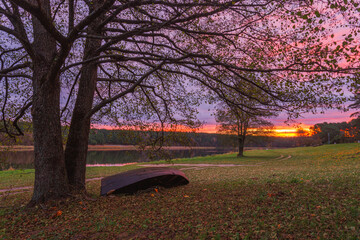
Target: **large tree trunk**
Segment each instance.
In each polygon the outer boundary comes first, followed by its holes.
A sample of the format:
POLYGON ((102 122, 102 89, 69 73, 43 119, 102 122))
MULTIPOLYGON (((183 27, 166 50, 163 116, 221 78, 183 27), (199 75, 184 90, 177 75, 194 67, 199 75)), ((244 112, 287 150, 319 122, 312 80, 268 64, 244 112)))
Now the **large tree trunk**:
POLYGON ((86 161, 88 146, 88 138, 90 127, 90 117, 87 116, 92 107, 94 91, 96 82, 96 65, 92 64, 83 68, 82 75, 80 79, 78 96, 75 105, 68 136, 65 153, 66 168, 69 182, 73 190, 85 190, 85 181, 86 161))
POLYGON ((241 135, 239 135, 238 138, 238 155, 236 156, 240 157, 243 157, 244 150, 245 136, 241 135))
MULTIPOLYGON (((33 47, 36 52, 36 56, 33 62, 33 105, 32 109, 35 159, 34 163, 35 167, 35 179, 33 196, 30 204, 35 204, 49 200, 63 197, 67 195, 68 191, 68 184, 66 174, 63 150, 60 119, 60 86, 59 77, 57 76, 51 78, 49 74, 52 61, 56 54, 56 42, 43 27, 38 20, 33 18, 34 36, 34 42, 33 47)), ((50 6, 48 1, 43 1, 43 11, 46 11, 50 16, 50 6)))
MULTIPOLYGON (((87 158, 88 143, 88 139, 90 128, 90 116, 88 114, 92 108, 97 79, 97 63, 89 63, 91 64, 84 65, 81 71, 81 76, 79 82, 79 87, 70 127, 65 152, 65 158, 67 174, 70 185, 73 191, 81 191, 85 190, 86 156, 87 158)), ((91 39, 87 38, 84 51, 84 60, 95 57, 93 51, 101 46, 101 39, 91 39)), ((96 24, 94 23, 88 27, 88 34, 100 34, 96 30, 96 24)))

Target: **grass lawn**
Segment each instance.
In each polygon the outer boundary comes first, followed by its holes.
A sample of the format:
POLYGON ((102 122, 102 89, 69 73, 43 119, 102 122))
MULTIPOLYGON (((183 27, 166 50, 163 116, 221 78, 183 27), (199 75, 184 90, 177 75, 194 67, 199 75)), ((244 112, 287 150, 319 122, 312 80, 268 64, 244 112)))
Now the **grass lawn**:
MULTIPOLYGON (((31 191, 14 195, 3 193, 0 197, 0 238, 9 239, 15 238, 22 239, 42 238, 49 239, 162 239, 288 239, 360 239, 360 144, 340 144, 315 147, 249 151, 244 158, 236 158, 236 154, 230 154, 174 160, 173 163, 240 164, 235 167, 197 167, 173 166, 184 170, 191 183, 185 186, 148 192, 127 196, 112 195, 107 197, 99 197, 100 181, 87 182, 88 191, 93 199, 77 196, 61 202, 53 202, 35 209, 27 209, 23 207, 31 198, 31 191)), ((0 171, 0 188, 30 185, 33 180, 33 170, 19 171, 0 171)), ((92 178, 104 176, 138 167, 136 164, 124 167, 88 168, 87 177, 92 178)))

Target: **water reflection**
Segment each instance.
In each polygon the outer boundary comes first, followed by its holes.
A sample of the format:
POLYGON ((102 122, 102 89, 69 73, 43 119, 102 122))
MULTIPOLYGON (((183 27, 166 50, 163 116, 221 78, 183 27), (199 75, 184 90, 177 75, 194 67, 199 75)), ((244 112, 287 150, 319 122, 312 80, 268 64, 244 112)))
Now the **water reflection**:
POLYGON ((12 168, 17 169, 29 169, 34 168, 34 152, 32 151, 18 151, 14 152, 0 152, 0 156, 1 170, 12 168))
MULTIPOLYGON (((183 158, 187 158, 199 156, 203 156, 224 153, 229 152, 233 149, 188 149, 184 150, 169 150, 156 154, 152 154, 148 151, 125 150, 113 151, 89 151, 87 155, 87 163, 92 165, 97 164, 121 164, 137 162, 146 162, 156 160, 164 159, 183 158)), ((15 152, 6 152, 0 153, 0 160, 2 163, 1 169, 7 169, 11 168, 18 169, 25 169, 34 168, 33 161, 34 163, 34 155, 33 151, 17 151, 15 152), (1 159, 6 159, 6 161, 1 161, 1 159)))

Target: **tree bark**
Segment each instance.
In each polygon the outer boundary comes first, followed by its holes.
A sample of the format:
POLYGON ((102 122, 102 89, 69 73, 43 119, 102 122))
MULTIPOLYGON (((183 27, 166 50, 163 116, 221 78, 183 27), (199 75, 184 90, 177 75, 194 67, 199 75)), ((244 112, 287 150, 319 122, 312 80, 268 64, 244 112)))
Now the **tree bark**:
POLYGON ((238 155, 236 156, 240 157, 243 157, 244 150, 245 136, 241 135, 239 136, 238 137, 238 155))
MULTIPOLYGON (((97 63, 91 63, 83 66, 81 70, 81 75, 79 81, 79 87, 77 97, 74 108, 65 151, 65 160, 68 179, 70 186, 73 191, 85 191, 86 157, 87 159, 88 139, 90 128, 90 120, 91 116, 88 115, 92 108, 97 79, 97 63)), ((84 56, 84 60, 95 57, 94 50, 99 48, 101 45, 101 39, 92 39, 88 38, 85 43, 84 56)), ((101 33, 97 29, 96 21, 88 26, 88 34, 97 35, 101 33)))
MULTIPOLYGON (((66 174, 63 150, 60 119, 60 83, 58 75, 51 78, 49 73, 51 68, 51 64, 56 56, 56 41, 51 36, 43 27, 39 21, 34 17, 33 19, 34 37, 34 42, 33 47, 36 53, 35 59, 33 59, 33 105, 32 109, 35 159, 34 161, 35 169, 35 177, 34 190, 30 205, 31 205, 66 196, 68 192, 68 184, 66 174)), ((49 1, 44 1, 42 6, 44 11, 50 15, 50 5, 49 1)))
POLYGON ((96 77, 96 65, 91 64, 83 68, 83 69, 79 84, 79 90, 74 109, 68 136, 65 153, 65 157, 66 167, 69 183, 73 190, 85 190, 85 181, 86 161, 88 146, 88 137, 90 129, 90 117, 86 116, 92 107, 94 91, 95 91, 96 77))

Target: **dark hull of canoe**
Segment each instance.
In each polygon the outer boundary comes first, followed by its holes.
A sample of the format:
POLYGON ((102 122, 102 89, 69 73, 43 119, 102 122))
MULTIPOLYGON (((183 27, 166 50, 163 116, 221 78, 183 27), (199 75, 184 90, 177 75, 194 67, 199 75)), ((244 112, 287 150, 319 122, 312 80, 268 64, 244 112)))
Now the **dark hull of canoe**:
POLYGON ((148 168, 144 168, 132 170, 122 173, 103 178, 101 181, 101 195, 107 195, 112 193, 123 194, 132 194, 138 191, 147 189, 156 186, 160 186, 168 188, 188 184, 189 181, 183 172, 177 169, 161 167, 150 167, 148 168))

